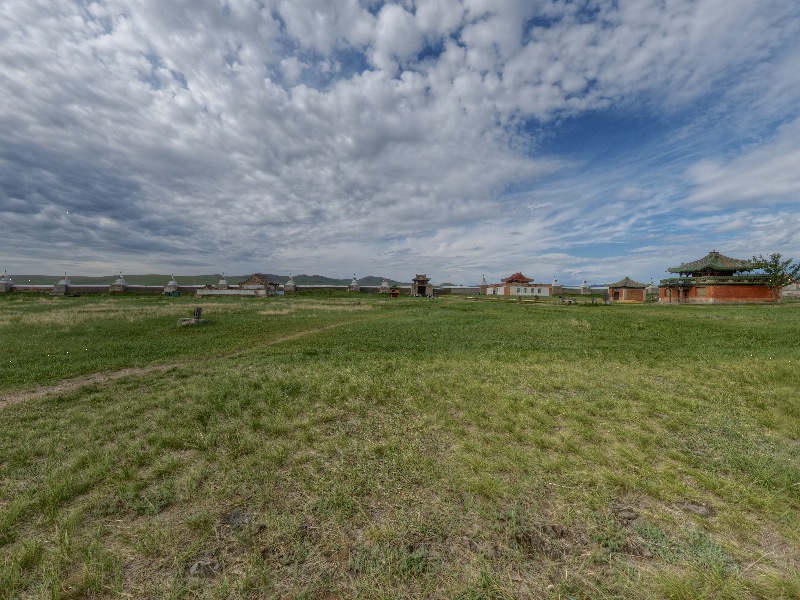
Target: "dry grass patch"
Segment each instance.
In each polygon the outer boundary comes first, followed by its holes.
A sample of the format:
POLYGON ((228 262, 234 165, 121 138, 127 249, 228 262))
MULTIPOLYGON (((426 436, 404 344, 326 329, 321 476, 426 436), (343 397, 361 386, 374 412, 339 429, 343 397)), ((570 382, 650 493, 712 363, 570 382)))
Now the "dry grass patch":
MULTIPOLYGON (((230 349, 163 374, 146 373, 8 407, 1 411, 0 497, 17 499, 1 504, 0 595, 19 597, 117 596, 193 598, 316 597, 399 598, 746 598, 796 598, 800 511, 796 410, 784 393, 800 384, 800 375, 787 365, 798 318, 739 307, 694 311, 692 307, 589 307, 572 310, 460 301, 365 303, 376 309, 364 319, 348 301, 281 298, 269 305, 241 302, 212 328, 169 332, 186 347, 229 335, 230 349), (726 311, 750 310, 750 320, 725 319, 726 311), (656 333, 673 341, 668 349, 652 342, 656 333)), ((172 341, 161 333, 141 341, 164 349, 172 341)))

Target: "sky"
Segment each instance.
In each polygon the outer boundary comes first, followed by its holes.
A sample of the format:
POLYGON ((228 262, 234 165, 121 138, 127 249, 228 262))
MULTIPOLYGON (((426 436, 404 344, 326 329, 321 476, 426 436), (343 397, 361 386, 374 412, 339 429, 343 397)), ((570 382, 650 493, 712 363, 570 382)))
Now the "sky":
POLYGON ((343 0, 4 0, 0 5, 0 268, 11 273, 93 275, 136 273, 316 274, 344 278, 374 275, 406 281, 423 272, 435 283, 476 284, 483 276, 492 283, 518 270, 540 282, 604 284, 629 276, 643 283, 667 277, 666 269, 717 251, 737 259, 776 252, 800 259, 800 3, 793 0, 343 0))

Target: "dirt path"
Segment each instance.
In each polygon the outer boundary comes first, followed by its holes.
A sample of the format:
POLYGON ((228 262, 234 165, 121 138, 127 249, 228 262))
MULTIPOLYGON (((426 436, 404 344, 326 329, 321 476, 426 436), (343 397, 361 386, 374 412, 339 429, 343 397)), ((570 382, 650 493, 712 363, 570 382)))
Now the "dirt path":
POLYGON ((94 373, 60 381, 54 384, 7 394, 0 396, 0 409, 13 404, 44 397, 73 391, 82 387, 98 383, 105 384, 124 377, 133 376, 141 376, 157 372, 164 372, 177 367, 246 355, 256 349, 279 344, 343 326, 349 323, 336 323, 312 330, 296 333, 228 353, 206 356, 168 364, 153 365, 145 367, 133 367, 114 371, 94 373))

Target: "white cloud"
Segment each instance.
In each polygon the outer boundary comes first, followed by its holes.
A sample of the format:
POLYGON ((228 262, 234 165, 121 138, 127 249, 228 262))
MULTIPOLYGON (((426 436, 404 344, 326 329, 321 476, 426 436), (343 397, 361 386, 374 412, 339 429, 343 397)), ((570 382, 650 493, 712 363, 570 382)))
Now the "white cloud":
POLYGON ((423 41, 423 36, 417 25, 414 17, 407 11, 398 5, 385 4, 379 13, 375 31, 375 39, 373 49, 370 58, 374 66, 392 76, 398 72, 399 64, 413 58, 420 49, 423 41))
POLYGON ((285 82, 290 85, 294 85, 298 83, 304 71, 308 68, 308 64, 299 60, 294 55, 281 60, 280 63, 283 76, 285 82))
POLYGON ((461 24, 464 18, 464 6, 457 0, 417 0, 415 11, 417 26, 429 39, 435 40, 443 36, 452 35, 461 24))
POLYGON ((363 47, 374 39, 375 17, 356 0, 281 0, 274 3, 277 12, 286 24, 286 30, 295 42, 303 47, 309 48, 327 56, 339 46, 363 47))
POLYGON ((780 127, 773 139, 753 147, 743 154, 727 161, 711 159, 700 161, 689 169, 688 174, 694 186, 692 193, 688 196, 686 203, 697 208, 716 209, 730 205, 767 206, 788 202, 800 205, 800 118, 780 127))
MULTIPOLYGON (((72 257, 108 256, 109 273, 115 263, 162 265, 220 261, 219 270, 269 269, 270 261, 316 261, 350 272, 349 263, 395 269, 425 269, 425 260, 449 273, 492 267, 500 272, 557 249, 587 273, 599 273, 579 256, 592 239, 615 243, 632 237, 649 246, 684 198, 683 211, 795 203, 800 186, 797 113, 800 97, 798 8, 789 0, 758 4, 746 0, 601 3, 429 0, 383 3, 352 0, 230 1, 217 4, 109 0, 84 4, 55 0, 44 8, 36 3, 9 0, 0 5, 0 125, 5 133, 0 155, 0 216, 13 232, 0 242, 3 253, 23 264, 37 254, 45 264, 65 250, 41 249, 41 239, 82 240, 69 248, 72 257), (562 118, 602 115, 607 107, 665 120, 682 119, 661 135, 665 165, 628 156, 600 165, 541 154, 538 135, 557 139, 562 118), (739 148, 719 146, 725 124, 735 123, 739 148), (683 118, 683 111, 701 111, 712 95, 714 113, 683 118)), ((736 213, 716 228, 720 235, 742 231, 736 225, 754 214, 736 213)), ((554 259, 546 268, 575 269, 554 259)))

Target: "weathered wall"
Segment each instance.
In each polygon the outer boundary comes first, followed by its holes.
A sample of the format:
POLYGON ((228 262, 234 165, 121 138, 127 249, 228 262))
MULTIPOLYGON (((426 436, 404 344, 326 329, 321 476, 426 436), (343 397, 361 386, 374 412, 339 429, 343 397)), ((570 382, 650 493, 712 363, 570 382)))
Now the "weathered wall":
MULTIPOLYGON (((328 286, 324 285, 302 285, 296 284, 296 291, 322 291, 327 290, 343 292, 349 292, 349 286, 345 285, 339 286, 332 285, 328 286)), ((380 286, 359 286, 359 292, 352 292, 355 293, 380 293, 380 286)), ((406 288, 406 294, 408 289, 406 288)))
POLYGON ((643 303, 645 300, 645 289, 615 288, 610 288, 609 292, 612 302, 620 302, 643 303))
MULTIPOLYGON (((101 293, 109 293, 110 285, 72 285, 68 287, 67 294, 72 295, 101 293)), ((14 284, 12 288, 13 292, 37 293, 50 294, 55 285, 20 285, 14 284)), ((128 285, 125 292, 115 292, 118 293, 149 294, 160 295, 164 290, 164 286, 150 286, 128 285)), ((179 286, 179 291, 183 294, 194 294, 198 288, 195 286, 179 286)))
POLYGON ((198 297, 207 296, 262 296, 266 297, 268 295, 268 291, 264 289, 207 289, 203 288, 201 289, 197 289, 196 294, 198 297))
POLYGON ((782 288, 781 295, 783 297, 787 297, 796 298, 800 297, 800 282, 795 282, 782 288))
POLYGON ((773 296, 772 291, 766 286, 708 286, 706 293, 706 297, 712 299, 716 302, 773 302, 773 296))
MULTIPOLYGON (((706 286, 696 286, 686 289, 684 297, 686 302, 691 303, 736 303, 759 302, 773 302, 772 291, 766 286, 740 285, 708 285, 706 286), (705 295, 702 294, 702 287, 705 287, 705 295)), ((669 288, 660 288, 659 297, 660 302, 670 302, 669 288)), ((671 302, 675 303, 679 301, 679 290, 673 287, 671 302)))

